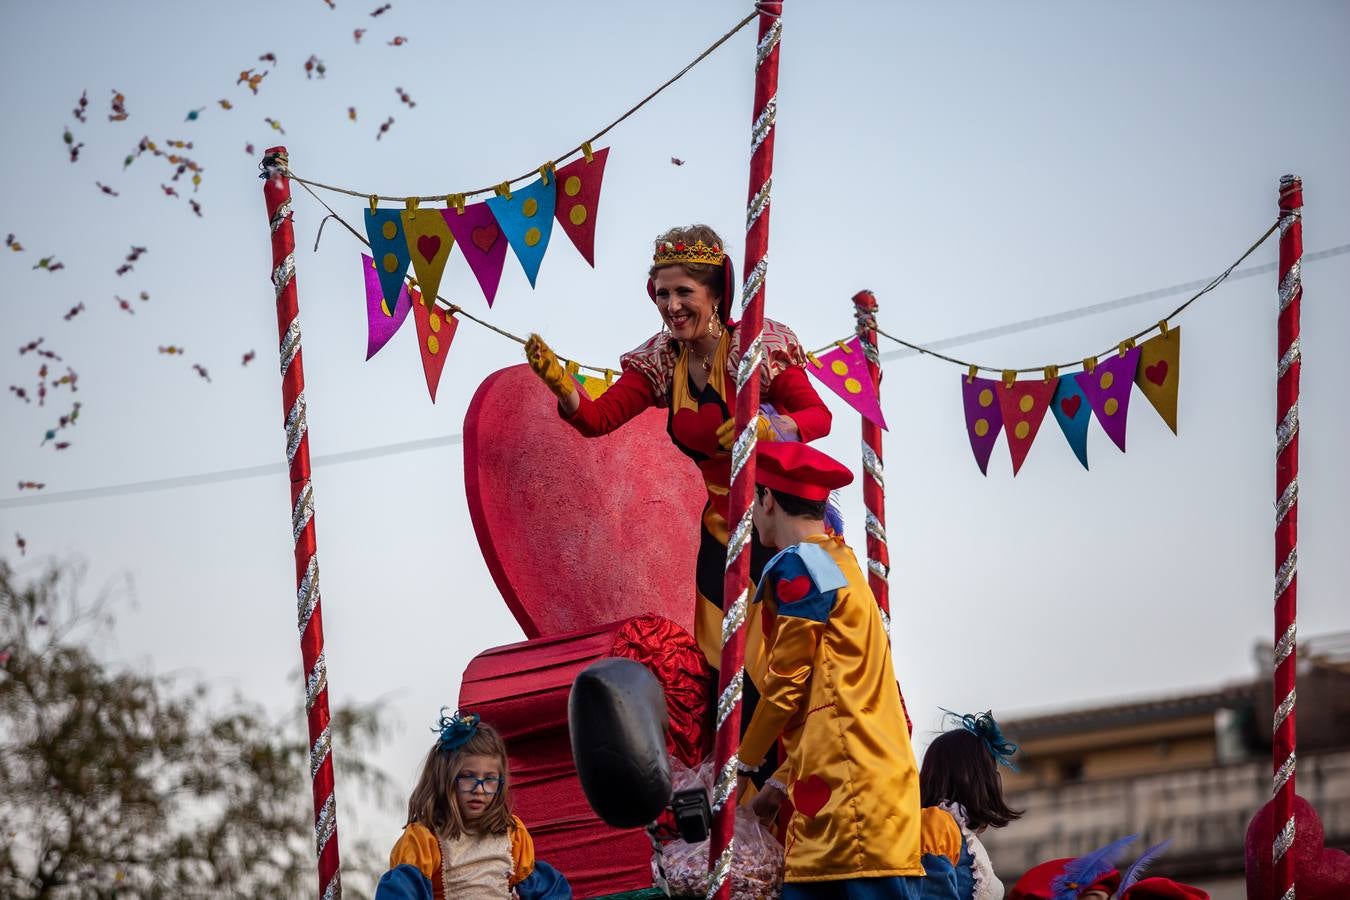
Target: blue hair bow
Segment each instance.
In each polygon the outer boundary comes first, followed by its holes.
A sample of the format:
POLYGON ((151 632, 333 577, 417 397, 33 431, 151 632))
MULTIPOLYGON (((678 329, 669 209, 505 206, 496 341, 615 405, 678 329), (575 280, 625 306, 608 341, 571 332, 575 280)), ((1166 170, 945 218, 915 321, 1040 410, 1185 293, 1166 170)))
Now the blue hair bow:
POLYGON ((458 712, 449 716, 445 715, 446 708, 442 706, 439 725, 431 729, 440 733, 439 744, 442 751, 456 751, 476 735, 481 716, 473 713, 463 714, 458 712))
POLYGON ((992 710, 976 714, 959 714, 944 708, 940 708, 947 716, 955 720, 965 730, 981 739, 997 762, 1015 772, 1019 770, 1011 759, 1018 749, 1018 745, 1007 740, 993 716, 992 710))

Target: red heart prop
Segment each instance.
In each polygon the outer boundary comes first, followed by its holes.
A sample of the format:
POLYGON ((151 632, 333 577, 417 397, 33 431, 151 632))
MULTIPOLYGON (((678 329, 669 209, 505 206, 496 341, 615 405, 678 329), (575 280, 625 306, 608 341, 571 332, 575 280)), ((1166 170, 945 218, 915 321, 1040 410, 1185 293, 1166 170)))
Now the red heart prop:
POLYGON ((1081 403, 1082 399, 1081 395, 1075 394, 1068 397, 1063 398, 1060 403, 1061 408, 1065 415, 1072 419, 1076 417, 1081 407, 1081 403))
POLYGON ((483 557, 503 598, 528 638, 600 626, 644 613, 659 613, 693 633, 695 567, 700 513, 707 494, 696 467, 674 447, 666 433, 664 410, 649 409, 610 435, 585 439, 558 415, 556 399, 525 364, 491 373, 475 393, 466 414, 463 445, 466 498, 483 557))
POLYGON ((801 599, 809 593, 813 586, 810 577, 806 575, 802 575, 789 579, 779 579, 775 591, 776 596, 780 603, 790 603, 801 599))
POLYGON ((1165 381, 1167 377, 1169 368, 1167 361, 1164 359, 1158 361, 1152 365, 1145 368, 1145 377, 1156 386, 1161 386, 1165 381))
POLYGON ((500 228, 495 223, 473 228, 471 234, 472 243, 483 253, 487 253, 497 241, 500 235, 500 228))
POLYGON ((824 779, 816 773, 795 782, 792 788, 792 799, 795 810, 808 817, 813 817, 818 814, 828 801, 832 793, 832 789, 824 779))
POLYGON ((441 245, 441 237, 434 235, 422 235, 418 237, 416 244, 418 251, 425 260, 430 261, 435 257, 441 245))
MULTIPOLYGON (((1294 802, 1295 824, 1295 841, 1288 853, 1293 854, 1296 873, 1296 894, 1299 900, 1343 900, 1350 882, 1350 854, 1326 847, 1323 826, 1315 809, 1302 796, 1296 796, 1294 802)), ((1272 858, 1272 841, 1275 830, 1273 799, 1259 810, 1248 826, 1245 851, 1248 897, 1266 897, 1279 895, 1273 888, 1274 868, 1272 858)))

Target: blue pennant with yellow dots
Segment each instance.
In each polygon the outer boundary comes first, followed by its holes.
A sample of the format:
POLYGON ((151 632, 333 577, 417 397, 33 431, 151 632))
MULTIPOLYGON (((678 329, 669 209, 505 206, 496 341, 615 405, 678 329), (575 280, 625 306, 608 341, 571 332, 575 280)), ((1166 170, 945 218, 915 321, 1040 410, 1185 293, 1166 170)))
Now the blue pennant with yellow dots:
POLYGON ((498 189, 498 194, 486 201, 530 282, 534 287, 539 268, 550 238, 554 218, 556 199, 556 181, 552 169, 546 169, 540 179, 519 190, 511 191, 504 186, 498 189))
POLYGON ((1088 469, 1087 448, 1087 433, 1091 417, 1090 406, 1084 391, 1072 375, 1059 377, 1051 403, 1051 409, 1072 450, 1084 468, 1088 469))
POLYGON ((406 274, 410 264, 410 258, 399 211, 394 209, 366 209, 365 214, 365 225, 386 308, 392 313, 396 311, 406 274))

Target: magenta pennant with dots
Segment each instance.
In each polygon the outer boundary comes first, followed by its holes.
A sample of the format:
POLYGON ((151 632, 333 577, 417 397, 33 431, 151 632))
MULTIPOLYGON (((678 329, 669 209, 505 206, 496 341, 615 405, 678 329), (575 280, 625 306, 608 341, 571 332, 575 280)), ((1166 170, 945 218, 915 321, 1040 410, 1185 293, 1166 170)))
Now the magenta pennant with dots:
POLYGON ((1131 347, 1122 355, 1117 355, 1096 364, 1091 371, 1083 371, 1074 376, 1099 422, 1106 433, 1123 453, 1126 449, 1126 422, 1131 391, 1135 378, 1140 352, 1139 347, 1131 347))
POLYGON ((807 370, 826 386, 837 394, 864 417, 883 429, 887 428, 876 391, 859 338, 855 337, 827 353, 809 360, 807 370))
POLYGON ((368 346, 366 360, 371 359, 395 334, 408 316, 411 305, 406 286, 401 289, 395 310, 391 312, 384 300, 380 276, 372 257, 362 254, 368 321, 368 346))
POLYGON ((480 285, 489 307, 493 304, 503 270, 508 242, 487 204, 482 202, 456 208, 445 209, 441 212, 452 234, 480 285))
POLYGON ((961 378, 966 425, 972 450, 982 473, 987 475, 988 462, 1003 423, 1002 416, 996 393, 998 382, 990 379, 977 378, 962 374, 961 378))

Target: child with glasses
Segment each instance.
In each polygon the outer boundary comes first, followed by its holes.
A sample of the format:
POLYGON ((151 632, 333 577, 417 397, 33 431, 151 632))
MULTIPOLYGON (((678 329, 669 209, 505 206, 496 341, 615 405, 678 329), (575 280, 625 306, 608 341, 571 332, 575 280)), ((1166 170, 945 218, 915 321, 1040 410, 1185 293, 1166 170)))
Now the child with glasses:
POLYGON ((418 900, 518 898, 522 900, 570 900, 572 893, 566 879, 548 864, 534 859, 533 842, 523 823, 511 813, 507 753, 502 737, 474 713, 441 717, 438 739, 425 760, 421 776, 410 797, 407 825, 390 854, 390 870, 382 878, 376 892, 376 900, 418 900))

